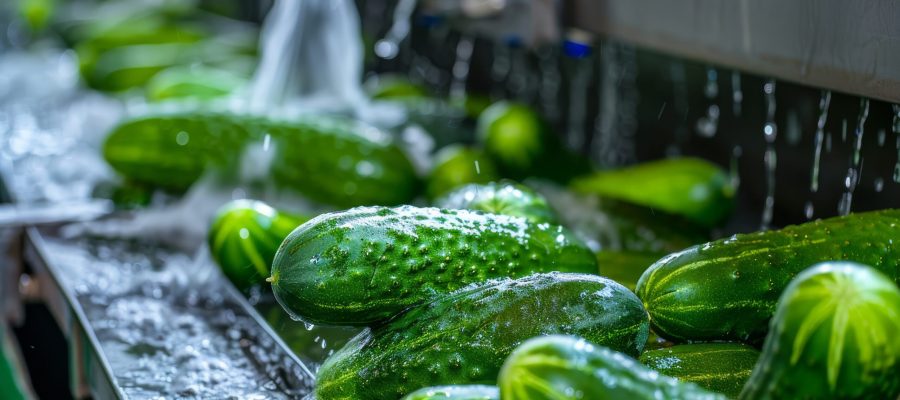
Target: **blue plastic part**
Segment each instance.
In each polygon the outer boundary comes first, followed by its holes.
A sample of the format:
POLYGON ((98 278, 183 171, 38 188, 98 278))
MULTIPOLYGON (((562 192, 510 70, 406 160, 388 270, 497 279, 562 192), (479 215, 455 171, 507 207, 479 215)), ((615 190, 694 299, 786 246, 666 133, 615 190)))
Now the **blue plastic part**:
POLYGON ((592 54, 592 47, 588 44, 583 43, 570 40, 566 39, 563 43, 563 52, 566 56, 577 59, 580 59, 588 57, 592 54))

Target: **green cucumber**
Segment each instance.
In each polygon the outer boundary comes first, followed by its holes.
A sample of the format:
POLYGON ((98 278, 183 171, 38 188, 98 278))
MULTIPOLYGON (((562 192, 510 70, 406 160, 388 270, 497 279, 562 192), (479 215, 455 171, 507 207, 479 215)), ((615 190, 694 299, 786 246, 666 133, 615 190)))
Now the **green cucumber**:
POLYGON ((270 280, 276 297, 289 313, 310 323, 333 325, 367 325, 387 319, 412 306, 431 300, 435 295, 450 292, 472 283, 500 277, 521 277, 532 273, 554 271, 596 273, 596 262, 591 251, 561 226, 532 223, 523 218, 456 210, 402 206, 397 208, 375 207, 360 207, 341 212, 321 215, 299 227, 284 242, 276 255, 270 280))
POLYGON ((648 328, 647 315, 635 295, 622 286, 601 277, 582 274, 549 273, 532 275, 521 279, 499 279, 470 286, 410 310, 387 323, 360 334, 325 362, 319 370, 315 392, 318 399, 342 399, 365 400, 396 399, 423 386, 484 383, 494 383, 504 359, 520 344, 531 337, 549 334, 570 334, 584 336, 595 342, 636 356, 645 344, 648 328))
POLYGON ((546 122, 532 109, 524 104, 502 101, 493 104, 481 113, 477 122, 477 134, 486 151, 496 162, 504 177, 520 180, 529 177, 539 177, 561 182, 567 182, 572 178, 590 171, 590 164, 586 158, 566 150, 557 136, 551 132, 546 122))
POLYGON ((402 400, 437 400, 441 399, 452 400, 499 400, 499 391, 495 386, 481 385, 456 385, 454 386, 444 386, 423 388, 407 395, 402 398, 402 400))
POLYGON ((484 184, 470 184, 454 190, 435 202, 438 207, 448 209, 465 209, 512 216, 523 217, 534 223, 546 223, 559 224, 554 211, 543 197, 529 187, 508 181, 503 181, 484 184))
POLYGON ((637 283, 642 273, 664 255, 651 253, 612 251, 600 250, 596 255, 600 275, 611 279, 634 291, 636 290, 637 283))
POLYGON ((816 265, 800 273, 782 294, 765 343, 762 355, 739 399, 896 399, 900 394, 900 340, 896 337, 900 331, 900 290, 893 279, 870 267, 850 262, 830 262, 816 265))
POLYGON ((629 357, 592 340, 569 336, 552 335, 532 339, 524 343, 511 354, 502 367, 498 380, 501 396, 504 400, 626 399, 635 400, 678 399, 705 400, 724 400, 725 396, 704 390, 692 383, 680 382, 676 379, 662 375, 646 367, 629 357))
POLYGON ((469 148, 457 145, 453 145, 444 148, 435 155, 435 164, 429 175, 426 190, 429 197, 436 198, 452 190, 464 185, 474 183, 486 183, 500 179, 492 160, 485 155, 483 151, 473 148, 469 148))
POLYGON ((252 136, 246 122, 240 117, 217 113, 196 112, 164 115, 154 115, 137 117, 122 122, 109 133, 103 145, 103 156, 114 169, 130 181, 176 191, 184 191, 202 176, 208 167, 224 168, 236 164, 243 148, 252 136))
POLYGON ((730 398, 736 398, 746 383, 760 355, 759 351, 748 345, 733 343, 706 343, 704 344, 684 344, 656 350, 646 351, 640 355, 640 362, 662 374, 676 378, 684 382, 692 382, 705 389, 724 394, 730 398))
POLYGON ((600 171, 574 180, 570 185, 576 192, 599 195, 606 198, 617 199, 683 216, 704 226, 711 227, 720 224, 730 215, 734 201, 734 189, 727 173, 717 166, 704 160, 692 158, 682 158, 654 161, 616 170, 600 171))
POLYGON ((115 170, 132 181, 183 192, 210 168, 223 168, 237 164, 249 142, 269 140, 271 160, 269 173, 281 186, 293 189, 308 198, 322 203, 341 207, 359 205, 393 205, 409 201, 415 194, 418 182, 412 164, 389 135, 375 128, 344 119, 319 117, 296 121, 274 121, 233 114, 204 111, 190 111, 170 114, 140 117, 123 122, 110 133, 104 144, 104 157, 115 170))
POLYGON ((213 258, 226 276, 238 289, 245 289, 251 286, 262 284, 270 274, 270 267, 280 244, 293 230, 307 220, 307 218, 279 211, 260 201, 244 200, 237 200, 228 203, 220 208, 211 226, 208 236, 208 245, 213 258))
POLYGON ((350 207, 362 205, 395 205, 408 202, 415 196, 418 189, 418 181, 413 165, 391 136, 379 129, 356 121, 333 118, 319 118, 296 122, 267 122, 262 126, 271 136, 276 149, 270 172, 274 179, 287 187, 293 188, 306 197, 319 202, 340 207, 350 207))
POLYGON ((178 66, 168 68, 155 75, 146 84, 146 96, 149 101, 160 101, 172 99, 183 99, 188 98, 198 100, 208 100, 225 96, 247 83, 247 78, 228 70, 198 65, 178 66))
POLYGON ((900 281, 900 247, 894 243, 900 239, 900 210, 884 210, 815 221, 778 230, 738 235, 690 248, 663 258, 645 272, 638 283, 637 293, 649 311, 654 328, 662 336, 682 340, 725 340, 756 341, 766 335, 767 323, 774 312, 777 300, 792 278, 810 265, 828 260, 848 260, 872 265, 896 281, 900 281))

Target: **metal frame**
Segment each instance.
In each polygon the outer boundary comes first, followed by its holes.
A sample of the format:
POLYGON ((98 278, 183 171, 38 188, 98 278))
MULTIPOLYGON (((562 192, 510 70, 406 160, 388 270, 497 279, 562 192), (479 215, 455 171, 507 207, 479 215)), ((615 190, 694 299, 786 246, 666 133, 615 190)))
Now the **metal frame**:
POLYGON ((728 2, 713 0, 566 0, 568 25, 662 52, 775 78, 891 102, 900 103, 900 2, 891 0, 855 1, 833 0, 743 0, 728 2))

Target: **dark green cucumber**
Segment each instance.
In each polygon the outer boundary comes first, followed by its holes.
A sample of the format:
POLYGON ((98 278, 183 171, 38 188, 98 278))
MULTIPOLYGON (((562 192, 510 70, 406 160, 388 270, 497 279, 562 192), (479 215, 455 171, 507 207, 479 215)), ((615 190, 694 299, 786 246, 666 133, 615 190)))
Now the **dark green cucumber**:
POLYGON ((441 399, 452 400, 499 400, 499 391, 495 386, 481 385, 457 385, 453 386, 444 386, 424 388, 404 396, 402 400, 437 400, 441 399))
POLYGON ((753 400, 782 399, 895 399, 900 395, 900 341, 897 336, 900 331, 900 290, 893 279, 869 267, 851 262, 832 262, 817 265, 804 271, 795 278, 782 294, 765 343, 762 355, 740 397, 753 400))
POLYGON ((583 336, 595 342, 637 356, 645 343, 648 330, 647 315, 636 296, 625 288, 605 278, 582 274, 549 273, 532 275, 521 279, 500 279, 470 286, 408 311, 387 323, 361 334, 325 362, 318 372, 316 395, 319 399, 342 399, 365 400, 396 399, 423 386, 484 383, 494 383, 503 361, 519 344, 535 336, 551 334, 570 334, 583 336))
POLYGON ((750 346, 736 343, 708 343, 704 344, 685 344, 645 352, 640 355, 640 362, 662 374, 676 378, 681 381, 694 383, 705 389, 723 394, 731 398, 736 398, 746 383, 760 355, 759 351, 750 346))
POLYGON ((266 278, 270 275, 270 268, 276 252, 283 240, 297 227, 307 220, 307 218, 276 210, 263 202, 248 200, 238 200, 225 204, 217 213, 208 233, 208 244, 213 258, 224 273, 235 286, 241 289, 264 283, 266 278))
POLYGON ((391 136, 379 129, 356 121, 332 118, 319 118, 295 122, 284 122, 268 121, 261 127, 271 134, 276 149, 270 172, 275 180, 313 200, 340 207, 349 207, 361 205, 396 205, 410 201, 415 195, 418 188, 418 182, 413 165, 391 136))
POLYGON ((457 188, 435 202, 438 207, 448 209, 465 209, 512 216, 523 217, 535 223, 546 223, 559 224, 554 211, 549 205, 544 197, 528 187, 508 181, 502 181, 483 184, 471 184, 457 188))
POLYGON ((417 185, 417 178, 410 162, 390 136, 378 129, 347 120, 321 117, 298 121, 273 121, 232 114, 203 111, 189 111, 180 113, 141 117, 125 121, 111 132, 104 145, 104 157, 115 170, 132 181, 175 190, 185 190, 210 168, 225 168, 238 163, 248 143, 255 141, 265 143, 267 134, 272 147, 271 176, 281 185, 295 190, 310 199, 335 206, 372 205, 391 205, 406 202, 414 196, 417 185))
POLYGON ((572 189, 578 192, 599 195, 606 198, 617 199, 683 216, 697 223, 710 227, 720 224, 730 215, 734 201, 734 191, 729 176, 721 168, 704 160, 692 158, 668 159, 640 164, 616 170, 600 171, 587 176, 575 179, 571 184, 572 189))
POLYGON ((635 291, 638 281, 643 272, 663 256, 662 254, 652 253, 610 251, 600 250, 596 255, 600 275, 611 279, 619 283, 633 291, 635 291))
POLYGON ((225 168, 237 163, 240 154, 247 142, 252 138, 252 134, 243 118, 229 115, 202 112, 144 116, 126 120, 115 127, 107 137, 103 146, 103 157, 116 171, 131 181, 182 192, 201 177, 208 167, 225 168))
POLYGON ((312 323, 334 325, 368 325, 391 317, 411 306, 431 300, 436 295, 453 291, 471 283, 502 277, 522 277, 533 273, 554 271, 596 273, 596 262, 592 253, 562 226, 532 223, 523 218, 456 210, 402 206, 397 208, 361 207, 317 217, 298 228, 285 240, 275 257, 270 280, 276 297, 288 313, 312 323))
POLYGON ((443 195, 452 190, 464 185, 472 183, 487 183, 499 179, 499 175, 491 159, 486 156, 482 150, 454 145, 444 148, 435 155, 435 164, 428 178, 426 190, 429 197, 436 198, 443 195))
POLYGON ((646 271, 639 281, 637 293, 649 311, 654 328, 661 336, 684 340, 759 340, 766 334, 767 323, 773 314, 778 298, 793 277, 810 265, 828 260, 849 260, 871 265, 896 281, 900 281, 900 228, 900 210, 884 210, 822 220, 771 231, 735 236, 690 248, 663 258, 646 271))
POLYGON ((553 335, 531 339, 524 343, 511 354, 502 367, 498 381, 501 397, 505 400, 623 399, 638 400, 676 399, 705 400, 724 400, 725 396, 707 391, 691 383, 682 382, 649 369, 628 356, 586 338, 553 335))

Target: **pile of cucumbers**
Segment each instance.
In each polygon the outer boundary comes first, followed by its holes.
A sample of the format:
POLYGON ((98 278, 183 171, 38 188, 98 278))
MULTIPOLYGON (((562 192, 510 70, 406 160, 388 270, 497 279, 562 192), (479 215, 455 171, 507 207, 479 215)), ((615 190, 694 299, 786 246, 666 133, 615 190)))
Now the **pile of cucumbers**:
POLYGON ((900 211, 890 210, 858 214, 701 244, 661 258, 643 272, 635 292, 601 275, 609 257, 595 256, 557 220, 556 214, 539 194, 517 183, 503 182, 463 186, 435 202, 441 207, 360 207, 319 216, 299 226, 285 239, 273 257, 270 282, 278 302, 291 316, 316 324, 357 326, 367 328, 324 362, 318 372, 316 394, 318 399, 520 399, 685 398, 689 399, 826 398, 895 398, 900 392, 900 345, 892 336, 900 330, 900 290, 896 285, 900 264, 892 240, 900 237, 900 211), (659 336, 680 344, 649 350, 650 326, 659 336))
POLYGON ((210 250, 228 278, 241 288, 270 285, 276 299, 290 316, 312 324, 355 327, 363 330, 319 367, 315 393, 318 399, 546 399, 895 398, 900 392, 900 343, 892 338, 900 329, 900 248, 900 209, 867 212, 709 242, 711 229, 722 224, 733 208, 734 190, 725 171, 703 160, 684 158, 652 162, 615 170, 593 172, 574 157, 555 171, 548 155, 556 151, 541 124, 523 117, 518 106, 502 103, 487 109, 480 117, 478 146, 445 148, 429 175, 420 177, 389 132, 340 118, 276 121, 250 116, 195 111, 138 118, 124 122, 108 137, 103 153, 112 166, 130 181, 182 191, 213 168, 228 176, 247 147, 264 139, 274 146, 265 177, 335 211, 308 218, 249 201, 227 205, 218 215, 209 234, 210 250), (521 178, 540 175, 579 195, 601 198, 593 213, 605 217, 619 241, 602 241, 598 250, 562 223, 573 221, 534 189, 499 177, 521 178), (520 140, 537 142, 518 154, 507 147, 520 140))

